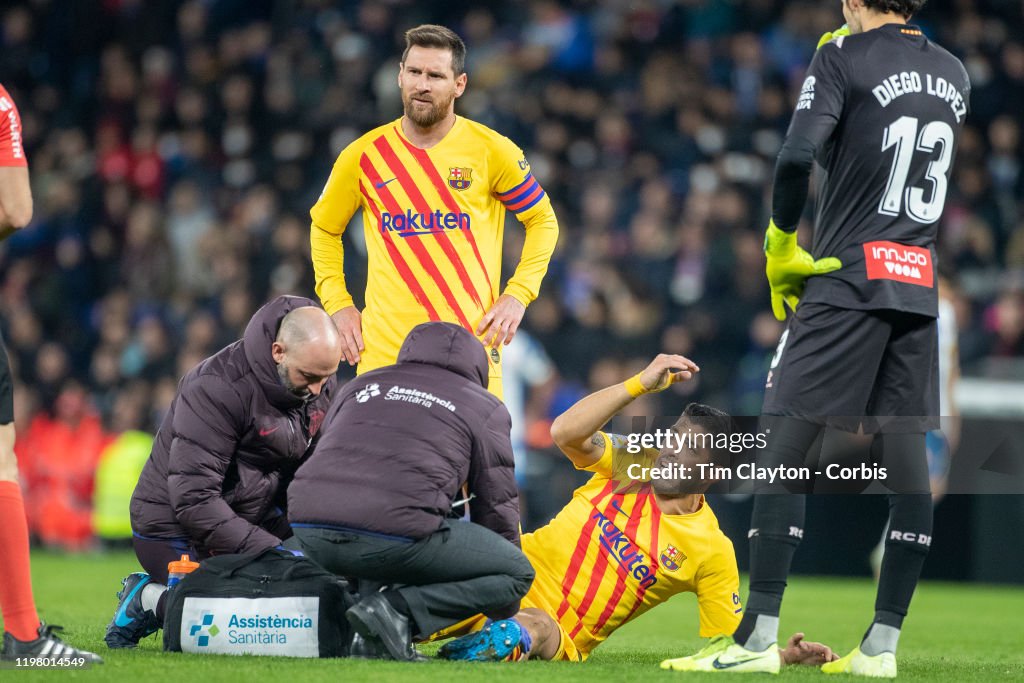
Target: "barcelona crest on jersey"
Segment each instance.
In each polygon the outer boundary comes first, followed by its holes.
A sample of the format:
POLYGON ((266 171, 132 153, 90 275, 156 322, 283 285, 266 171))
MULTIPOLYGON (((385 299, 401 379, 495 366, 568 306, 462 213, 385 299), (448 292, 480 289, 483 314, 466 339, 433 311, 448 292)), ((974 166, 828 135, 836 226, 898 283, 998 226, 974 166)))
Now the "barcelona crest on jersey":
POLYGON ((660 562, 662 567, 670 571, 674 571, 678 569, 683 561, 686 559, 686 555, 670 544, 664 549, 660 555, 660 562))
POLYGON ((468 189, 472 181, 472 169, 461 167, 450 167, 450 172, 448 178, 448 182, 449 186, 456 190, 463 190, 468 189))

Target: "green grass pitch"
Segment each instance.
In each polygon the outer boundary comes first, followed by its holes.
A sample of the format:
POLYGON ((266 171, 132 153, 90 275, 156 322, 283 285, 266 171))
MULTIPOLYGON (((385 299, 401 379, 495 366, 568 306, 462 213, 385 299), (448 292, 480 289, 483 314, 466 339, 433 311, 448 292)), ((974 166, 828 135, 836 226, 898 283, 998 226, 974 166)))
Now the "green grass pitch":
MULTIPOLYGON (((138 568, 133 555, 124 552, 99 556, 64 556, 38 552, 32 557, 37 606, 44 620, 65 626, 69 642, 102 653, 107 664, 82 671, 2 671, 0 679, 15 681, 62 678, 138 682, 168 680, 213 683, 220 681, 390 681, 499 682, 525 680, 578 681, 696 681, 720 679, 724 676, 684 674, 661 671, 657 665, 663 658, 688 654, 699 646, 695 597, 681 595, 616 633, 583 664, 532 662, 524 664, 481 664, 433 662, 418 665, 347 660, 303 660, 257 657, 202 656, 162 653, 158 638, 147 638, 136 651, 108 651, 101 638, 113 611, 121 577, 138 568)), ((1024 590, 1019 588, 929 583, 919 586, 899 647, 900 680, 942 680, 960 683, 1013 680, 1024 681, 1024 590)), ((826 642, 843 655, 856 644, 870 618, 875 586, 868 580, 796 577, 790 583, 782 616, 782 633, 804 630, 810 638, 826 642)), ((788 680, 835 680, 810 667, 789 667, 781 673, 788 680)), ((759 680, 765 676, 747 675, 738 680, 759 680)))

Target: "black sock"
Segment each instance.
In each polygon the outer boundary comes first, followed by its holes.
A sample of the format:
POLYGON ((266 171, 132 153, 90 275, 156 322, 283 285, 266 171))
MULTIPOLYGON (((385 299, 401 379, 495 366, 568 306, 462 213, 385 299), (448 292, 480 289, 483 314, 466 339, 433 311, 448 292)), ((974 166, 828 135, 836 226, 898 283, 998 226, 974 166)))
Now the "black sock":
POLYGON ((872 457, 885 466, 889 475, 885 484, 895 493, 889 495, 889 524, 886 531, 885 548, 876 597, 874 622, 899 629, 906 614, 930 546, 933 524, 933 512, 927 463, 925 437, 923 433, 878 434, 872 444, 872 457))
POLYGON ((165 616, 168 591, 165 590, 159 598, 154 610, 154 613, 162 625, 165 616))
POLYGON ((906 615, 930 546, 932 529, 932 505, 930 495, 890 495, 890 522, 885 543, 885 549, 875 603, 875 622, 901 629, 903 619, 906 615))
POLYGON ((804 496, 797 494, 781 494, 777 495, 758 495, 755 499, 751 528, 750 592, 741 622, 734 634, 735 642, 746 646, 755 630, 757 615, 761 614, 773 617, 778 617, 792 559, 803 535, 804 517, 804 496))
MULTIPOLYGON (((758 645, 773 641, 787 578, 794 553, 802 538, 805 515, 805 496, 794 491, 804 490, 807 482, 787 482, 800 485, 794 488, 780 481, 773 484, 757 483, 750 530, 750 591, 742 619, 733 636, 737 643, 747 646, 753 635, 758 645), (770 617, 758 622, 758 615, 770 617)), ((822 431, 821 426, 790 417, 763 416, 760 428, 769 435, 767 445, 757 456, 757 467, 798 467, 803 464, 809 450, 822 431)))

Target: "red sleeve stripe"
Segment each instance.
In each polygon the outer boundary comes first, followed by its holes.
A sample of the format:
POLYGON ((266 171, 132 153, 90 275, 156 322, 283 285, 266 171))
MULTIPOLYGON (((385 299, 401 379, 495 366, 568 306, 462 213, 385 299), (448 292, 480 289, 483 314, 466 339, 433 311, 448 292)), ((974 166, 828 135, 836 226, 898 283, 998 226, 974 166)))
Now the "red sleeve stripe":
MULTIPOLYGON (((468 329, 472 329, 457 303, 444 278, 438 270, 436 265, 418 238, 413 238, 406 241, 422 266, 431 277, 452 311, 458 318, 461 324, 468 329)), ((396 215, 404 213, 399 204, 382 180, 365 153, 360 160, 361 168, 375 188, 385 207, 388 211, 396 215)), ((382 234, 387 231, 380 230, 382 234)))
POLYGON ((503 202, 513 201, 530 187, 537 182, 532 174, 529 172, 521 183, 506 191, 496 193, 496 196, 503 202))
MULTIPOLYGON (((375 140, 374 144, 383 159, 390 169, 395 173, 399 183, 413 204, 416 210, 422 214, 432 214, 431 208, 408 171, 383 135, 375 140)), ((448 258, 464 289, 470 296, 482 313, 485 309, 460 257, 456 251, 447 233, 443 230, 433 234, 438 243, 448 258)), ((460 319, 465 317, 459 309, 460 319)), ((464 325, 471 331, 471 327, 464 325)))
MULTIPOLYGON (((386 249, 400 276, 409 288, 414 297, 427 313, 430 321, 439 321, 440 318, 433 306, 389 235, 385 230, 382 234, 386 249)), ((381 220, 380 212, 376 204, 370 197, 364 185, 360 179, 359 188, 379 227, 381 220)))
MULTIPOLYGON (((396 133, 410 154, 415 158, 441 198, 448 210, 457 214, 461 209, 444 180, 440 176, 427 151, 416 147, 399 134, 396 128, 396 133)), ((476 259, 485 277, 490 294, 488 308, 495 298, 494 291, 490 291, 491 281, 487 268, 482 258, 472 231, 471 230, 464 233, 470 244, 476 259)))
POLYGON ((535 183, 534 187, 525 195, 521 198, 515 201, 505 202, 506 209, 515 213, 520 213, 536 205, 546 194, 539 184, 535 183))

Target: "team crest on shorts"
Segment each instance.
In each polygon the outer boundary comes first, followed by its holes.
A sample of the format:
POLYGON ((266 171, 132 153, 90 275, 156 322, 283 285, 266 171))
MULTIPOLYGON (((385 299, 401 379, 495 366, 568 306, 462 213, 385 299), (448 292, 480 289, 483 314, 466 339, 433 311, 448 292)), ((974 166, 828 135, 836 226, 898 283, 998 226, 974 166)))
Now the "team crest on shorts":
POLYGON ((450 172, 448 178, 448 185, 454 189, 461 191, 469 188, 472 181, 472 169, 467 167, 450 167, 450 172))
POLYGON ((660 560, 661 566, 670 571, 676 571, 686 558, 686 555, 670 544, 664 549, 660 555, 660 560))

